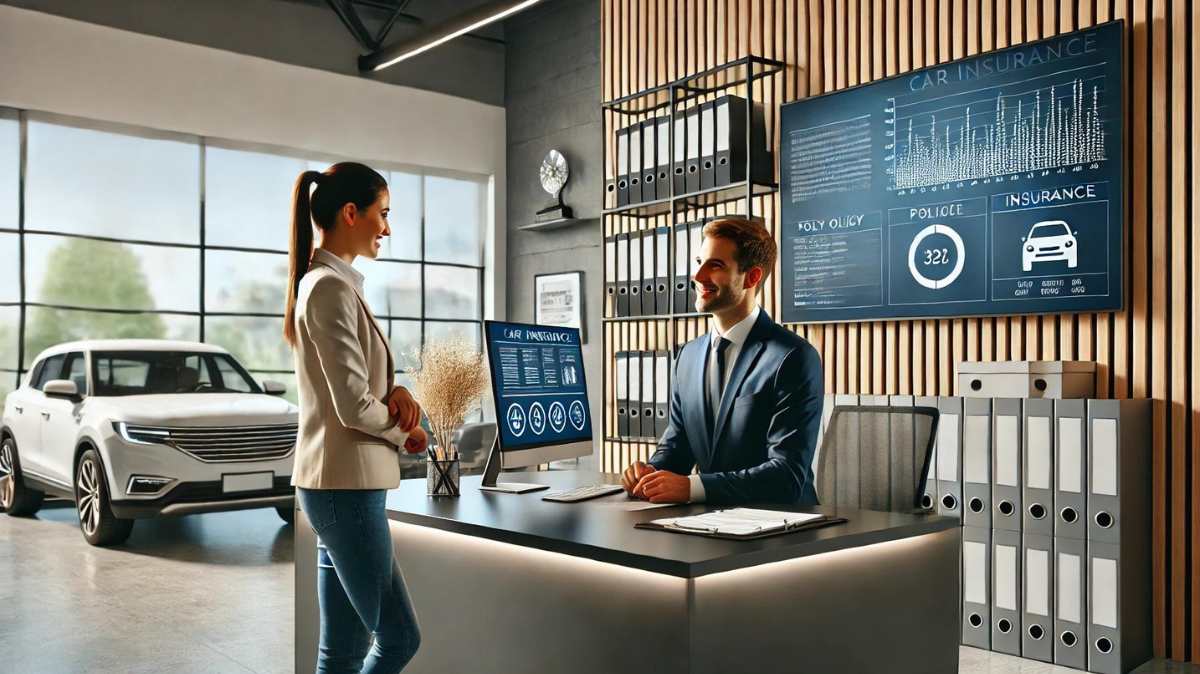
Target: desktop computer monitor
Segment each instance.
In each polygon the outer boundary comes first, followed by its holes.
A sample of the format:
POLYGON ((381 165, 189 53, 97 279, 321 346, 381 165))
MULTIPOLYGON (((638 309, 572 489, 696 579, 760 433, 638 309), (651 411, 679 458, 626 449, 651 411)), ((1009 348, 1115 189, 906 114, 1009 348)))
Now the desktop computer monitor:
POLYGON ((495 482, 501 469, 534 466, 552 461, 590 455, 593 451, 591 423, 579 329, 575 328, 492 321, 485 321, 485 341, 491 376, 491 385, 497 420, 497 434, 485 468, 482 489, 519 493, 547 488, 543 485, 495 482))

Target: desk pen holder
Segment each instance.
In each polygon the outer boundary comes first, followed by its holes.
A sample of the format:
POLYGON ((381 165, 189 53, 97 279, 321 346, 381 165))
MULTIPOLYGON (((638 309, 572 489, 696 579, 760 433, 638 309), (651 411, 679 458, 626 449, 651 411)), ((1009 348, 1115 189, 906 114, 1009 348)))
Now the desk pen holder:
POLYGON ((459 458, 438 460, 430 456, 426 458, 427 474, 427 496, 445 496, 456 497, 460 496, 460 462, 459 458))

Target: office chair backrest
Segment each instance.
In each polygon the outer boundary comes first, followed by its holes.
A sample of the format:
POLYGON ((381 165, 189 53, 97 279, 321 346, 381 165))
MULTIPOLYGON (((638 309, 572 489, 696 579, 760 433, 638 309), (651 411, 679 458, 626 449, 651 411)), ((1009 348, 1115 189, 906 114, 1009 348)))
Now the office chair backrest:
POLYGON ((465 424, 455 431, 453 441, 459 450, 460 460, 460 469, 465 475, 468 470, 475 468, 483 468, 496 436, 496 425, 492 423, 470 423, 465 424))
POLYGON ((929 407, 857 406, 838 405, 834 408, 824 433, 817 460, 816 483, 818 498, 822 504, 883 511, 911 512, 922 509, 920 502, 936 435, 938 410, 929 407))

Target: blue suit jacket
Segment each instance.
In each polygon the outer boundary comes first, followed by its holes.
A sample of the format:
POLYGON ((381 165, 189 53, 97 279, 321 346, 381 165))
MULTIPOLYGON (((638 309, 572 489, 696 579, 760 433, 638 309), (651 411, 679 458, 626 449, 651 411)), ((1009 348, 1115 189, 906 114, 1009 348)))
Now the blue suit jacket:
POLYGON ((823 373, 819 354, 807 341, 777 324, 762 310, 739 353, 723 395, 714 425, 706 420, 704 399, 706 362, 710 352, 709 333, 686 344, 677 358, 668 427, 649 462, 656 468, 687 475, 697 465, 708 503, 721 504, 768 502, 806 505, 817 504, 812 467, 823 404, 823 373))

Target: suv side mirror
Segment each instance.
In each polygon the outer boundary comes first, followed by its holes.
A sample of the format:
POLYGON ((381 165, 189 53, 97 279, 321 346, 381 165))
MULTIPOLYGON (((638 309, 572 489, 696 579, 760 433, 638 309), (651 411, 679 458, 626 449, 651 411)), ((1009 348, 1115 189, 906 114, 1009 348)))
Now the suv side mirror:
POLYGON ((77 399, 80 397, 78 388, 74 381, 70 380, 57 379, 48 381, 43 388, 43 392, 49 396, 62 397, 72 399, 77 399))
POLYGON ((262 385, 264 392, 269 395, 280 396, 284 395, 286 392, 286 386, 282 383, 272 380, 263 380, 262 385))

